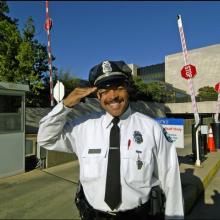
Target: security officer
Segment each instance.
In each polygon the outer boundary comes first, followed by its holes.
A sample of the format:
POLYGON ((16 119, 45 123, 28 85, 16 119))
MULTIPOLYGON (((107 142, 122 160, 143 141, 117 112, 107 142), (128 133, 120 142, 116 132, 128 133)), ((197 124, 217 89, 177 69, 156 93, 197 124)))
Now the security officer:
POLYGON ((183 208, 183 202, 179 168, 175 147, 169 139, 166 133, 156 121, 147 116, 132 110, 129 104, 129 92, 132 79, 131 74, 131 69, 122 61, 105 61, 95 66, 90 70, 89 79, 91 86, 90 88, 76 88, 60 103, 56 105, 52 111, 40 121, 38 136, 38 144, 46 149, 74 153, 78 156, 80 167, 80 186, 76 201, 82 219, 90 220, 105 219, 152 219, 152 216, 170 218, 176 219, 184 217, 183 208), (67 113, 85 97, 95 92, 104 111, 100 113, 93 113, 89 115, 80 117, 71 121, 66 120, 67 113), (165 216, 162 210, 165 205, 165 216))

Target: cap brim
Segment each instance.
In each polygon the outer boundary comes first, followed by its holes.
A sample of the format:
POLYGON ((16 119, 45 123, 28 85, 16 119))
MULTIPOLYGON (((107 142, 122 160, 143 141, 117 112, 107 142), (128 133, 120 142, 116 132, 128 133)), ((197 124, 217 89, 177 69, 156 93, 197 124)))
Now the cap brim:
POLYGON ((108 88, 114 86, 118 86, 122 85, 126 83, 126 78, 123 76, 117 75, 119 76, 114 76, 106 78, 106 79, 104 78, 102 79, 98 82, 97 83, 95 86, 98 88, 108 88))

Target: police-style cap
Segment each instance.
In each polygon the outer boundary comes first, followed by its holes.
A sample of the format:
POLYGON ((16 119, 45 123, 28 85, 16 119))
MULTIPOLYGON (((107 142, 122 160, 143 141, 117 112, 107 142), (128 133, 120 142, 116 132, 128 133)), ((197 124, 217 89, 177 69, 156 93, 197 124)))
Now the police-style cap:
POLYGON ((131 77, 132 70, 129 67, 124 61, 103 61, 103 62, 95 66, 90 70, 89 77, 89 81, 92 86, 95 86, 99 88, 105 88, 109 87, 113 85, 117 85, 124 82, 125 83, 130 81, 131 77))

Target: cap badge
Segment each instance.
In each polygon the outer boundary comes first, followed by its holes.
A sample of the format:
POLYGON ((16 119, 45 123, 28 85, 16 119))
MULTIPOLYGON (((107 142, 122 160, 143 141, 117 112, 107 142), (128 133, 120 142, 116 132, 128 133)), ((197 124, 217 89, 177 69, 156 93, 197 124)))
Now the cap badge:
POLYGON ((112 72, 112 68, 110 63, 108 62, 110 61, 104 61, 102 64, 103 73, 108 73, 112 72))
POLYGON ((141 133, 138 131, 134 131, 133 138, 134 136, 134 141, 139 144, 143 142, 143 138, 141 133))

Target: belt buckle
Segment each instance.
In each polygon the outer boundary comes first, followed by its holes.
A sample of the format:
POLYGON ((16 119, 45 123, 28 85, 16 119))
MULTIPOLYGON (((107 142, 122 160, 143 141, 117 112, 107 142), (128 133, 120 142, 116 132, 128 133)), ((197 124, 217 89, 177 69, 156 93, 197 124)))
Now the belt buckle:
POLYGON ((116 216, 117 214, 117 212, 109 211, 107 211, 107 213, 113 216, 116 216))

